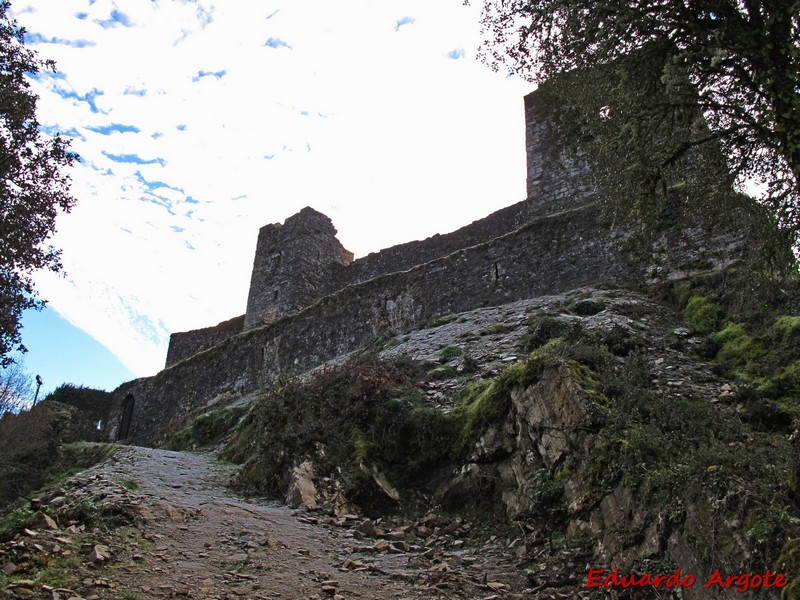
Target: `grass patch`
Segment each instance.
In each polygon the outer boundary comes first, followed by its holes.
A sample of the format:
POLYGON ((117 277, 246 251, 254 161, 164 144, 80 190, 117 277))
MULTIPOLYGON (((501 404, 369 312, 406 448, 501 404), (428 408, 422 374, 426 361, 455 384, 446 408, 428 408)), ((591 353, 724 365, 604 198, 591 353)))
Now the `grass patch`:
POLYGON ((496 335, 506 333, 514 330, 515 326, 507 324, 497 323, 490 326, 479 332, 479 336, 483 336, 496 335))
POLYGON ((221 441, 224 437, 232 432, 240 414, 224 408, 219 408, 202 413, 192 420, 190 424, 173 434, 166 447, 171 450, 192 450, 210 447, 221 441))
POLYGON ((434 328, 442 326, 450 323, 456 321, 457 316, 453 315, 447 315, 431 319, 424 324, 423 328, 434 328))
POLYGON ((136 480, 132 479, 123 479, 116 482, 121 485, 127 489, 131 491, 135 491, 139 489, 140 485, 136 480))
POLYGON ((0 539, 9 539, 24 529, 30 527, 34 513, 35 512, 25 507, 19 507, 9 511, 3 515, 0 521, 0 539))

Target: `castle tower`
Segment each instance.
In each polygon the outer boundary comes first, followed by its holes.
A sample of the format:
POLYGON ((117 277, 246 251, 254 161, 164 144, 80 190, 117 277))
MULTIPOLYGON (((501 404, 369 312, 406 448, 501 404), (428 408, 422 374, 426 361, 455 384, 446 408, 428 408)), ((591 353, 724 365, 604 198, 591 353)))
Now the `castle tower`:
POLYGON ((307 307, 325 294, 337 268, 348 265, 353 259, 353 254, 345 249, 336 237, 336 231, 329 217, 307 206, 282 224, 272 224, 262 227, 259 233, 253 267, 244 324, 244 331, 270 323, 279 318, 307 307))
POLYGON ((585 205, 594 200, 595 189, 592 183, 590 166, 584 154, 576 147, 568 148, 552 134, 551 128, 557 119, 556 101, 545 85, 524 97, 526 133, 527 196, 532 204, 531 211, 538 216, 555 213, 585 205))

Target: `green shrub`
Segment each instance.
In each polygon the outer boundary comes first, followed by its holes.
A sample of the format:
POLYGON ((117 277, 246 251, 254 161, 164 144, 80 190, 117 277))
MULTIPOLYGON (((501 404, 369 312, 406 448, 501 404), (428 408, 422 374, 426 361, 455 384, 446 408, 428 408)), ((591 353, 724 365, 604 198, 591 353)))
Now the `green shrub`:
POLYGON ((605 304, 601 301, 590 299, 585 299, 577 302, 571 307, 571 311, 575 314, 583 317, 592 316, 605 310, 605 304))
POLYGON ((445 414, 426 406, 424 395, 413 387, 425 376, 417 364, 404 361, 394 363, 367 357, 343 365, 323 370, 307 381, 294 380, 264 391, 225 450, 222 456, 236 455, 239 459, 247 454, 241 450, 246 447, 251 454, 238 479, 240 487, 276 496, 285 494, 286 477, 296 463, 307 458, 313 459, 317 472, 344 479, 343 485, 356 496, 364 490, 354 489, 366 484, 361 476, 359 464, 376 465, 396 485, 403 486, 415 481, 447 457, 453 435, 445 414))
POLYGON ((721 346, 717 354, 717 360, 724 362, 739 370, 738 373, 745 373, 745 369, 759 358, 762 353, 760 345, 756 343, 748 333, 743 325, 736 323, 729 323, 715 335, 715 339, 721 346))
POLYGON ((522 351, 529 353, 556 338, 565 338, 569 337, 574 333, 576 326, 568 320, 550 316, 532 317, 527 331, 520 339, 520 347, 522 351))
POLYGON ((9 539, 26 528, 30 527, 34 513, 35 512, 25 507, 18 507, 5 514, 0 521, 0 540, 9 539))
POLYGON ((428 378, 433 381, 447 379, 452 378, 457 376, 458 374, 457 370, 452 366, 448 365, 444 365, 433 368, 428 373, 428 378))
POLYGON ((445 363, 457 358, 463 354, 463 352, 461 348, 457 346, 451 345, 443 347, 439 354, 439 360, 441 363, 445 363))

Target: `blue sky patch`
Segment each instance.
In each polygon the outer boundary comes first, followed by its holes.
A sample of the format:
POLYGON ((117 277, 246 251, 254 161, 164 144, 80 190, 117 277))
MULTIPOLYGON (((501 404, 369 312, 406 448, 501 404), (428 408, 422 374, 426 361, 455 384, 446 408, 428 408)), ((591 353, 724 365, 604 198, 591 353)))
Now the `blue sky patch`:
POLYGON ((79 12, 75 14, 75 17, 80 20, 84 20, 88 17, 88 13, 84 12, 79 12))
POLYGON ((24 39, 25 43, 30 44, 48 43, 64 45, 78 48, 91 47, 96 45, 94 41, 80 39, 76 40, 71 40, 63 38, 52 37, 48 38, 39 33, 31 33, 25 32, 24 39))
POLYGON ((185 131, 187 128, 188 127, 184 124, 178 124, 175 128, 179 131, 185 131))
POLYGON ((185 228, 174 225, 170 226, 170 228, 173 232, 178 233, 185 231, 185 228))
POLYGON ((130 27, 133 25, 129 17, 117 9, 113 9, 111 12, 110 18, 106 20, 100 20, 96 21, 99 25, 105 29, 116 27, 120 25, 124 27, 130 27))
POLYGON ((465 57, 465 53, 464 49, 454 49, 447 53, 446 57, 452 60, 456 60, 461 59, 465 57))
POLYGON ((282 48, 280 47, 285 47, 289 49, 293 48, 286 42, 278 38, 271 37, 266 41, 265 46, 275 49, 282 48))
POLYGON ((406 16, 399 19, 395 22, 395 31, 399 31, 402 26, 409 25, 415 23, 415 18, 408 16, 406 16))
POLYGON ((58 95, 65 99, 71 99, 87 103, 92 113, 97 113, 101 112, 96 105, 95 100, 98 96, 103 95, 103 92, 95 88, 92 90, 82 95, 79 94, 73 90, 65 90, 55 86, 54 90, 58 95))
POLYGON ((113 123, 105 126, 90 127, 86 127, 91 131, 105 135, 109 135, 113 133, 127 133, 125 132, 139 133, 140 129, 134 126, 113 123))
POLYGON ((103 151, 101 153, 114 162, 123 163, 130 163, 143 165, 150 164, 159 164, 162 166, 166 166, 166 161, 160 158, 154 159, 144 159, 135 154, 120 154, 116 155, 103 151))
POLYGON ((53 137, 57 135, 64 137, 69 137, 86 141, 86 138, 74 128, 74 127, 66 130, 62 130, 57 126, 50 126, 40 125, 39 130, 46 135, 53 137))
POLYGON ((201 71, 203 70, 198 71, 197 75, 192 78, 192 81, 195 82, 207 77, 213 77, 218 80, 222 78, 226 73, 225 69, 218 71, 214 72, 208 71, 201 71))
POLYGON ((45 69, 34 73, 28 73, 27 76, 36 81, 41 81, 46 79, 55 80, 65 80, 66 76, 63 72, 57 71, 53 71, 49 69, 45 69))
POLYGON ((172 201, 152 193, 148 193, 141 196, 140 200, 150 203, 154 204, 163 208, 171 215, 175 215, 172 209, 172 201))
POLYGON ((125 95, 129 95, 142 97, 146 95, 146 90, 144 89, 126 88, 123 93, 125 95))
POLYGON ((140 171, 136 170, 135 175, 140 182, 151 192, 156 189, 163 187, 171 189, 175 189, 183 193, 183 190, 179 188, 174 188, 166 183, 159 181, 150 181, 144 178, 140 171))

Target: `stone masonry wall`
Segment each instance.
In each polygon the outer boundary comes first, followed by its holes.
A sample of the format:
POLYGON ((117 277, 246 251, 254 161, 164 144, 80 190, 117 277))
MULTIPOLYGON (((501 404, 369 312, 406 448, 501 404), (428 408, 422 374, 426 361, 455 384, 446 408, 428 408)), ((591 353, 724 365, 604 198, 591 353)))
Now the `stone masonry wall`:
POLYGON ((547 91, 540 89, 524 97, 525 109, 527 172, 527 195, 535 205, 535 211, 539 215, 562 211, 584 205, 595 199, 595 190, 588 161, 577 149, 564 147, 550 136, 555 109, 550 105, 553 101, 547 91))
POLYGON ((229 338, 242 332, 244 324, 244 314, 232 319, 222 322, 215 326, 186 332, 173 333, 170 337, 169 346, 165 366, 168 367, 192 356, 197 353, 208 349, 229 338))

